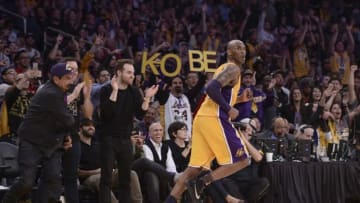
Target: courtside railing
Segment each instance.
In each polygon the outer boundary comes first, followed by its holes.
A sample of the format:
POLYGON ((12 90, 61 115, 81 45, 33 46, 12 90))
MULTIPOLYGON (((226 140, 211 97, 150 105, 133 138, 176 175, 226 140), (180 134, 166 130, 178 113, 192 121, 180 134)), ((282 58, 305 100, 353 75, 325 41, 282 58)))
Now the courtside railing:
POLYGON ((26 18, 14 12, 7 9, 2 6, 0 6, 0 11, 12 16, 16 18, 18 18, 22 20, 23 22, 23 31, 25 35, 27 32, 27 22, 26 18))

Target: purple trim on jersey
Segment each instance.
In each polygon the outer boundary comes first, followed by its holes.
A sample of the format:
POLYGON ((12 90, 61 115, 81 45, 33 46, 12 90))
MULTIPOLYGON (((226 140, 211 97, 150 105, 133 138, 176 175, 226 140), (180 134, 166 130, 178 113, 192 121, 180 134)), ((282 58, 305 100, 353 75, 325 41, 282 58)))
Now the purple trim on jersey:
MULTIPOLYGON (((226 103, 231 104, 232 91, 232 87, 226 87, 228 86, 221 88, 221 94, 226 102, 226 103)), ((228 112, 226 112, 220 108, 219 109, 219 115, 220 119, 224 119, 225 120, 229 119, 228 112)))
MULTIPOLYGON (((237 136, 236 131, 231 122, 227 119, 222 119, 222 116, 224 116, 224 115, 220 115, 220 119, 223 130, 225 134, 226 139, 228 146, 230 149, 232 156, 232 162, 234 163, 245 159, 249 157, 245 151, 244 146, 240 138, 237 136)), ((222 114, 225 112, 220 111, 220 114, 222 114)))

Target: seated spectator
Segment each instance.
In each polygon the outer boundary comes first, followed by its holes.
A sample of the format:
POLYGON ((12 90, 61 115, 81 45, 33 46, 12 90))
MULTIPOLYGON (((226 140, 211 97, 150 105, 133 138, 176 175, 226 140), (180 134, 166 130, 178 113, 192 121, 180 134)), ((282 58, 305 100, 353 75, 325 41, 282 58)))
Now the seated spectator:
POLYGON ((93 105, 94 109, 93 117, 94 121, 95 121, 99 120, 99 116, 100 112, 99 113, 100 97, 100 89, 109 81, 111 76, 108 70, 104 69, 100 69, 97 73, 95 81, 96 81, 93 85, 91 89, 91 101, 93 105))
POLYGON ((349 127, 348 120, 348 115, 344 116, 342 111, 341 104, 337 103, 333 103, 330 108, 330 111, 325 111, 323 115, 323 120, 325 121, 324 126, 322 126, 319 130, 319 136, 320 156, 324 156, 329 155, 328 152, 328 148, 329 144, 333 144, 338 145, 341 139, 342 139, 342 135, 345 129, 348 131, 348 125, 349 127))
POLYGON ((268 144, 263 146, 266 148, 264 150, 268 151, 270 150, 274 152, 275 153, 275 157, 281 160, 289 158, 288 149, 288 145, 289 141, 291 141, 295 139, 293 134, 289 133, 290 126, 286 119, 285 119, 281 117, 275 117, 272 122, 271 129, 269 130, 265 130, 264 132, 258 133, 256 137, 261 140, 264 139, 276 140, 278 143, 282 143, 283 144, 279 145, 283 147, 278 147, 273 145, 269 146, 268 144))
POLYGON ((33 95, 33 94, 28 91, 29 84, 29 80, 28 79, 25 75, 21 73, 16 76, 16 80, 15 85, 12 86, 7 89, 4 100, 6 102, 8 114, 8 119, 10 130, 10 137, 12 141, 10 142, 16 143, 17 134, 17 130, 21 123, 29 107, 30 101, 33 95))
MULTIPOLYGON (((144 153, 143 148, 144 140, 146 139, 145 136, 141 135, 140 134, 139 128, 137 127, 134 127, 132 130, 131 135, 131 139, 134 149, 134 161, 141 158, 144 158, 144 153)), ((135 124, 133 125, 135 126, 135 124)))
MULTIPOLYGON (((149 132, 149 139, 145 140, 145 144, 143 147, 145 158, 146 158, 160 165, 164 168, 169 172, 175 174, 177 173, 175 163, 173 159, 171 150, 166 143, 162 141, 164 136, 163 128, 160 123, 154 123, 150 125, 149 132)), ((165 199, 168 194, 169 190, 169 180, 160 178, 158 175, 150 171, 147 171, 143 174, 142 174, 140 179, 145 189, 144 191, 147 201, 151 203, 158 203, 165 199)))
POLYGON ((29 57, 32 58, 37 55, 40 55, 40 52, 36 49, 34 48, 36 44, 36 41, 34 37, 33 33, 27 33, 25 37, 25 44, 24 48, 21 49, 23 49, 27 52, 29 57))
POLYGON ((271 130, 265 130, 265 131, 258 134, 257 136, 258 138, 267 139, 280 139, 284 138, 288 140, 294 140, 294 136, 288 133, 289 126, 287 120, 281 117, 277 117, 273 119, 272 123, 271 130))
POLYGON ((310 101, 309 103, 305 103, 303 108, 302 109, 301 115, 303 123, 304 124, 312 125, 315 129, 319 125, 320 117, 320 116, 323 112, 323 108, 325 101, 325 95, 323 95, 320 87, 318 86, 313 86, 310 101))
POLYGON ((171 183, 176 181, 177 177, 178 179, 178 174, 172 172, 168 172, 162 165, 143 157, 145 157, 143 148, 145 137, 140 135, 138 129, 134 128, 132 131, 131 139, 134 146, 134 161, 132 165, 133 170, 135 170, 139 176, 140 177, 144 177, 144 176, 147 172, 151 172, 157 175, 159 178, 164 179, 171 183))
POLYGON ((290 124, 290 130, 293 132, 298 129, 298 128, 303 122, 302 116, 301 113, 303 108, 304 108, 302 100, 302 93, 300 89, 299 88, 295 88, 291 90, 290 95, 290 104, 285 105, 280 108, 280 112, 281 116, 285 118, 290 124))
POLYGON ((142 120, 137 123, 138 129, 141 134, 141 136, 143 136, 146 138, 148 138, 149 134, 149 128, 152 123, 156 122, 158 113, 157 109, 152 105, 151 107, 150 105, 144 116, 142 120))
POLYGON ((11 67, 7 68, 5 68, 1 71, 1 75, 0 92, 0 106, 3 101, 5 94, 8 88, 15 84, 16 74, 17 74, 14 68, 13 67, 9 68, 11 67))
POLYGON ((186 141, 184 141, 188 139, 187 132, 187 127, 185 123, 177 121, 176 121, 169 125, 168 132, 171 140, 168 140, 167 144, 168 144, 171 150, 174 160, 176 167, 177 172, 182 172, 187 168, 190 158, 191 146, 191 142, 186 141))
POLYGON ((256 89, 255 85, 256 83, 255 75, 252 70, 248 69, 246 69, 242 74, 242 84, 238 94, 238 98, 237 102, 239 102, 234 106, 241 112, 242 112, 235 120, 235 121, 239 121, 244 118, 251 117, 249 116, 256 115, 262 122, 263 114, 263 101, 265 100, 266 96, 264 92, 260 90, 256 89))
MULTIPOLYGON (((89 187, 93 190, 97 192, 99 191, 101 170, 100 165, 100 145, 93 140, 95 132, 94 122, 88 119, 85 119, 81 121, 79 134, 80 138, 81 148, 81 157, 78 171, 78 175, 80 179, 81 184, 89 187)), ((130 195, 133 202, 142 203, 142 195, 140 185, 137 174, 133 171, 131 171, 131 182, 130 180, 131 193, 130 195)), ((117 174, 117 170, 114 170, 112 179, 114 188, 117 185, 116 181, 118 180, 117 174)), ((115 195, 111 192, 111 203, 117 203, 118 201, 115 195)))
POLYGON ((0 37, 0 72, 4 71, 2 70, 9 67, 10 65, 10 60, 8 56, 4 53, 6 45, 7 45, 7 43, 6 39, 0 37))
MULTIPOLYGON (((176 121, 180 121, 184 122, 189 130, 188 134, 189 138, 192 127, 192 116, 190 103, 188 97, 184 93, 183 78, 179 75, 174 77, 170 78, 169 84, 169 88, 164 90, 160 88, 156 96, 159 102, 163 109, 159 112, 162 112, 161 119, 163 119, 166 130, 172 122, 176 121)), ((167 140, 170 136, 165 132, 167 140)))
POLYGON ((201 100, 204 94, 204 86, 206 82, 206 75, 202 73, 200 74, 196 72, 189 72, 186 77, 185 86, 184 90, 185 94, 188 98, 190 102, 191 107, 191 111, 194 113, 198 104, 201 100))
POLYGON ((308 125, 301 125, 295 135, 295 139, 300 140, 312 140, 313 138, 314 132, 314 128, 313 130, 312 126, 308 125))

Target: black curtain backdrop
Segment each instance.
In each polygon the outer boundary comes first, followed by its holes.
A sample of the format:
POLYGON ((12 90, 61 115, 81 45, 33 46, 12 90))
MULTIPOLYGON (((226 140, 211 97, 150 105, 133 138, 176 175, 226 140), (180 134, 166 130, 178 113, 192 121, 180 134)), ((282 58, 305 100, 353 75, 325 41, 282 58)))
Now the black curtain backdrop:
POLYGON ((271 184, 269 192, 265 196, 262 201, 264 203, 351 203, 360 203, 360 164, 357 162, 311 162, 307 163, 291 162, 272 162, 260 166, 260 172, 261 176, 267 177, 271 184))

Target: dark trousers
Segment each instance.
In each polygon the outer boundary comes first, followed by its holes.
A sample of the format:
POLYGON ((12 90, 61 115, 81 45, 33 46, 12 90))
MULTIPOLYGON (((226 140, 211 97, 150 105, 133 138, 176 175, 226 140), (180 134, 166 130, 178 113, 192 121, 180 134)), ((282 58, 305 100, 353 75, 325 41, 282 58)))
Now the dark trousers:
POLYGON ((145 201, 143 202, 150 203, 158 203, 165 199, 168 194, 169 190, 169 184, 173 184, 173 180, 175 174, 167 171, 163 166, 155 162, 149 160, 145 158, 142 158, 134 161, 132 169, 136 171, 139 177, 142 186, 142 190, 145 195, 145 201))
POLYGON ((72 148, 71 148, 64 152, 62 159, 63 173, 64 192, 66 201, 68 203, 79 203, 79 196, 77 183, 78 175, 78 167, 80 159, 81 153, 81 147, 80 143, 79 138, 72 138, 73 142, 72 143, 72 148))
POLYGON ((222 180, 222 181, 226 189, 232 196, 242 199, 244 199, 250 202, 254 202, 259 200, 265 195, 268 190, 270 185, 268 179, 266 178, 255 178, 248 182, 239 182, 233 179, 229 178, 226 178, 222 180))
POLYGON ((144 176, 144 173, 147 172, 152 172, 158 176, 159 178, 167 180, 169 182, 173 181, 175 174, 176 173, 169 172, 161 165, 155 162, 145 158, 141 158, 136 160, 135 160, 132 165, 132 168, 138 175, 140 177, 144 176))
POLYGON ((140 178, 141 184, 142 186, 143 184, 143 190, 145 194, 145 201, 143 202, 150 203, 156 203, 163 202, 169 193, 169 184, 167 180, 159 178, 155 173, 148 171, 149 172, 145 172, 144 176, 140 178))
POLYGON ((133 147, 130 138, 123 138, 108 136, 100 136, 100 143, 101 173, 99 199, 101 203, 111 203, 112 174, 114 163, 115 159, 118 170, 119 186, 118 194, 119 202, 124 203, 131 203, 130 194, 130 177, 131 165, 133 158, 133 147))
POLYGON ((58 150, 54 152, 48 156, 45 156, 37 147, 30 143, 26 141, 21 141, 19 147, 19 151, 18 158, 20 173, 19 179, 13 184, 9 190, 4 196, 3 203, 15 203, 24 195, 31 192, 32 188, 35 183, 37 175, 38 169, 38 165, 42 164, 40 179, 40 187, 44 188, 44 193, 46 198, 40 194, 37 202, 42 203, 57 202, 61 193, 62 186, 61 179, 61 162, 62 150, 58 150))

